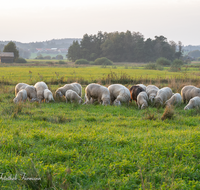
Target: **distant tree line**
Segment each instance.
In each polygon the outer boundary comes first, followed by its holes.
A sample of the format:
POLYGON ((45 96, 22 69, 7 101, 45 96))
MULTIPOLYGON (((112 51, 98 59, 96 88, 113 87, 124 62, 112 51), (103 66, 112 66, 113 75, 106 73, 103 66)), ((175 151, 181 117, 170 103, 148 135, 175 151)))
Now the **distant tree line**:
POLYGON ((115 62, 152 62, 156 61, 159 57, 163 57, 170 60, 179 59, 182 55, 183 47, 180 41, 177 44, 173 41, 168 42, 166 37, 162 36, 155 36, 155 39, 151 39, 149 38, 145 40, 143 35, 138 32, 129 32, 131 31, 121 32, 103 33, 100 31, 95 35, 91 35, 85 34, 80 42, 76 41, 73 41, 73 44, 69 47, 67 56, 69 60, 75 61, 78 59, 85 59, 89 61, 93 61, 101 57, 106 57, 111 60, 115 62))
POLYGON ((35 59, 49 59, 47 60, 53 59, 62 60, 63 58, 63 56, 61 55, 57 55, 54 57, 48 56, 50 55, 45 56, 41 56, 43 55, 39 53, 35 59))
MULTIPOLYGON (((25 58, 29 58, 31 55, 31 53, 35 53, 36 52, 36 48, 64 48, 68 49, 70 45, 71 45, 74 40, 80 41, 82 39, 76 38, 67 38, 63 39, 53 39, 48 41, 38 42, 23 43, 19 42, 13 41, 16 45, 17 49, 19 52, 19 56, 25 58)), ((8 44, 10 42, 8 41, 0 41, 0 51, 2 52, 4 48, 4 46, 8 44)))
POLYGON ((189 56, 196 60, 199 60, 200 58, 200 51, 199 50, 195 50, 190 52, 189 51, 188 56, 189 56))

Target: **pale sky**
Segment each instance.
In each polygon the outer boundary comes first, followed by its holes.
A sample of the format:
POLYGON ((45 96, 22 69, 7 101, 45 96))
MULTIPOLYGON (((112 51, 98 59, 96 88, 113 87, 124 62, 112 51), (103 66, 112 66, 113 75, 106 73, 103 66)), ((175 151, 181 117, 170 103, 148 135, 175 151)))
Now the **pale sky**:
POLYGON ((82 38, 84 34, 97 34, 98 31, 107 32, 113 32, 117 31, 122 32, 129 30, 132 32, 139 32, 144 35, 144 39, 149 38, 154 39, 154 36, 164 35, 170 42, 172 40, 176 42, 181 41, 185 45, 200 45, 200 0, 97 0, 25 0, 9 0, 5 1, 1 0, 0 13, 0 41, 5 41, 9 40, 23 42, 29 42, 44 41, 53 39, 70 38, 82 38))

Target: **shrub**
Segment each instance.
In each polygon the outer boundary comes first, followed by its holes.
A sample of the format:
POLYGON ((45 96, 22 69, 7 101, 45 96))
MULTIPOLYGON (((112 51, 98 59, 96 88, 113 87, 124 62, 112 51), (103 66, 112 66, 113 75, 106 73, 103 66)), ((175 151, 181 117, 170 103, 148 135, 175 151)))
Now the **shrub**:
POLYGON ((47 61, 45 62, 49 65, 53 65, 54 63, 51 61, 47 61))
POLYGON ((43 59, 45 58, 41 55, 43 54, 38 54, 36 58, 34 59, 43 59))
POLYGON ((181 68, 179 68, 181 67, 171 66, 169 70, 171 72, 176 72, 181 71, 181 68))
POLYGON ((105 57, 100 57, 102 58, 97 58, 94 62, 95 65, 113 65, 113 62, 105 57))
POLYGON ((44 56, 44 59, 51 59, 51 56, 47 55, 49 56, 44 56))
POLYGON ((176 72, 181 70, 181 66, 184 64, 182 60, 178 59, 175 59, 172 64, 169 71, 176 72))
POLYGON ((91 65, 95 65, 95 62, 94 61, 90 61, 89 64, 91 65))
POLYGON ((156 62, 157 65, 166 66, 170 66, 171 65, 171 61, 163 57, 161 57, 157 59, 156 62))
POLYGON ((76 60, 75 64, 90 64, 88 63, 90 62, 85 59, 79 59, 77 60, 76 60))
POLYGON ((182 60, 178 59, 175 59, 172 64, 174 66, 179 66, 180 67, 184 64, 182 60))
POLYGON ((155 70, 156 70, 156 66, 158 66, 154 63, 149 63, 147 64, 146 64, 144 68, 146 69, 155 70))
POLYGON ((16 61, 16 63, 27 63, 27 61, 23 58, 19 57, 16 61))
POLYGON ((59 64, 67 64, 67 62, 63 61, 60 60, 58 63, 59 64))
POLYGON ((58 55, 57 54, 56 59, 60 60, 64 58, 63 57, 62 55, 58 55))
POLYGON ((159 70, 164 70, 164 67, 160 65, 157 65, 156 69, 159 70))
POLYGON ((164 66, 158 65, 155 63, 150 63, 146 65, 145 65, 144 69, 155 70, 162 70, 165 68, 163 67, 164 66))

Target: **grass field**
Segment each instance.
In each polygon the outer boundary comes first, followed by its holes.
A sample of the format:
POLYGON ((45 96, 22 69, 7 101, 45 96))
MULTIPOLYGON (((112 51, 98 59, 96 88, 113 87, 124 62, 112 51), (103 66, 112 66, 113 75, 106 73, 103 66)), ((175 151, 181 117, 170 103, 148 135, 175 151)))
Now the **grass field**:
POLYGON ((22 67, 12 67, 0 67, 0 83, 13 84, 13 85, 17 83, 16 81, 21 81, 26 82, 30 84, 34 84, 38 81, 44 80, 46 82, 56 83, 56 84, 60 83, 64 83, 76 81, 82 83, 87 84, 92 82, 107 83, 113 82, 117 82, 125 84, 137 82, 149 83, 154 82, 159 82, 160 80, 164 80, 169 83, 169 81, 173 79, 177 79, 182 81, 199 81, 200 75, 199 68, 184 69, 180 72, 169 72, 166 67, 164 71, 150 70, 146 70, 141 67, 135 66, 126 67, 124 66, 107 66, 105 69, 100 66, 80 67, 26 67, 28 66, 22 67))
MULTIPOLYGON (((174 109, 173 119, 160 120, 165 110, 151 107, 145 110, 138 110, 135 103, 131 103, 128 107, 124 105, 120 107, 95 105, 66 104, 64 100, 53 103, 45 104, 32 103, 28 102, 16 105, 12 101, 14 97, 14 86, 19 82, 25 82, 33 84, 41 79, 46 82, 53 92, 64 82, 71 78, 91 81, 96 80, 103 81, 103 77, 107 77, 111 73, 110 68, 91 67, 83 68, 61 68, 53 67, 49 68, 31 67, 0 67, 0 76, 1 80, 0 87, 0 148, 0 189, 7 190, 19 189, 23 190, 64 189, 166 189, 192 189, 199 190, 200 186, 200 110, 196 109, 187 111, 183 110, 184 104, 174 109), (52 78, 58 79, 59 84, 52 83, 52 78), (64 77, 63 82, 59 79, 64 77)), ((170 87, 174 84, 174 91, 179 89, 174 81, 180 75, 183 81, 185 76, 197 79, 193 84, 198 85, 198 75, 194 76, 193 72, 198 73, 198 71, 190 71, 186 73, 173 73, 165 71, 152 71, 141 69, 127 69, 119 66, 111 71, 117 73, 126 72, 126 76, 135 77, 142 83, 146 76, 153 79, 158 79, 157 75, 164 78, 170 78, 170 87)), ((159 88, 164 85, 162 81, 158 83, 159 88)), ((184 81, 180 86, 191 81, 184 81)), ((129 87, 132 83, 124 83, 129 87)), ((83 84, 83 96, 84 90, 86 84, 83 84)))

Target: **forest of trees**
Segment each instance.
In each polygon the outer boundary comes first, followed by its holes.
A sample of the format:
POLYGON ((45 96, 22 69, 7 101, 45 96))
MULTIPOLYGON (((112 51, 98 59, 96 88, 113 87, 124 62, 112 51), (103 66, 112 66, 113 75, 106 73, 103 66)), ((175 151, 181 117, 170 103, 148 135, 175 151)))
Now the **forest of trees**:
POLYGON ((73 41, 73 44, 69 47, 67 56, 69 60, 75 61, 78 59, 86 59, 89 61, 93 61, 100 57, 106 57, 111 60, 115 62, 152 62, 157 60, 160 56, 166 58, 170 60, 179 59, 182 55, 183 47, 181 42, 179 40, 178 44, 173 41, 168 42, 166 37, 162 36, 155 36, 155 39, 151 39, 149 38, 145 40, 143 35, 138 32, 133 32, 128 31, 124 32, 118 32, 106 33, 98 32, 97 35, 91 35, 85 34, 80 42, 76 41, 73 41))

